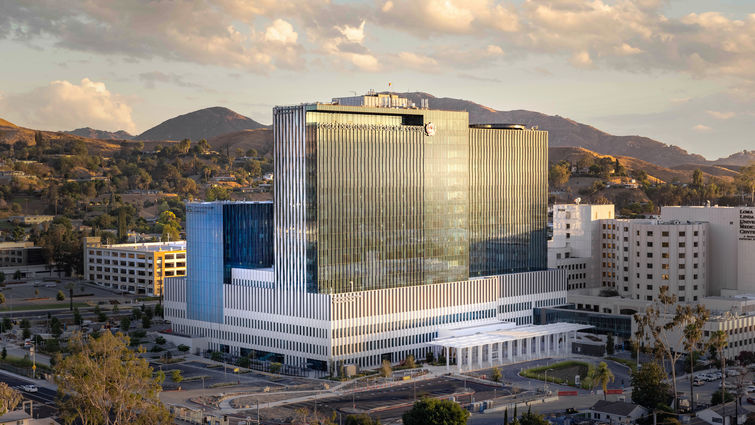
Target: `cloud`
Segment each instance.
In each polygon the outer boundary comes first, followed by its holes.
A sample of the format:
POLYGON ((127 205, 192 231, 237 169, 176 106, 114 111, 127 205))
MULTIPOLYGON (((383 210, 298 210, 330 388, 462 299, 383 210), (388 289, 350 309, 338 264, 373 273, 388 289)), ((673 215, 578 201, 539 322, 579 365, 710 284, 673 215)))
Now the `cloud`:
POLYGON ((453 51, 476 50, 477 65, 495 65, 494 54, 478 46, 496 46, 512 60, 534 55, 555 57, 576 67, 606 67, 631 72, 655 70, 681 72, 704 78, 736 77, 750 96, 755 90, 755 12, 738 18, 713 11, 690 13, 681 17, 664 15, 667 0, 364 0, 352 2, 277 0, 161 0, 144 3, 138 1, 32 0, 21 2, 0 2, 0 37, 26 41, 31 47, 37 40, 54 43, 56 47, 135 59, 157 58, 233 68, 262 73, 280 68, 301 69, 307 61, 374 72, 404 52, 430 57, 439 64, 429 72, 446 71, 456 73, 461 62, 443 57, 441 46, 450 46, 453 51), (430 53, 427 46, 440 46, 430 53))
POLYGON ((404 66, 415 69, 424 70, 429 70, 438 66, 438 61, 431 57, 410 52, 400 52, 398 56, 399 62, 404 66))
POLYGON ((585 51, 576 52, 571 58, 570 61, 575 67, 586 68, 592 67, 593 63, 591 58, 589 52, 585 51))
POLYGON ((277 67, 279 60, 285 65, 291 62, 290 51, 278 49, 278 43, 296 43, 296 33, 288 22, 276 18, 265 31, 258 31, 253 24, 255 13, 273 9, 269 7, 245 8, 232 0, 222 0, 217 3, 206 0, 186 1, 154 1, 146 3, 137 1, 112 2, 77 0, 57 0, 53 2, 34 1, 26 2, 4 2, 0 7, 0 37, 28 40, 43 38, 52 40, 57 47, 106 55, 120 55, 131 58, 159 58, 203 64, 243 68, 257 72, 266 72, 277 67))
POLYGON ((0 114, 16 122, 32 128, 56 130, 68 130, 85 126, 111 131, 123 129, 130 132, 135 132, 135 126, 132 117, 132 109, 121 96, 111 93, 102 82, 96 82, 84 77, 78 85, 64 80, 51 81, 47 86, 36 88, 28 92, 11 94, 0 97, 0 114))
POLYGON ((736 113, 729 111, 728 112, 718 111, 709 110, 708 109, 707 114, 717 119, 723 120, 727 120, 733 118, 736 114, 736 113))
POLYGON ((280 19, 276 19, 271 25, 267 27, 264 37, 266 41, 284 44, 296 44, 298 38, 298 34, 294 30, 292 25, 287 21, 280 19))
POLYGON ((183 77, 174 73, 165 73, 158 71, 140 73, 138 76, 140 81, 144 82, 145 86, 148 88, 155 88, 157 83, 166 83, 173 84, 180 87, 191 88, 202 88, 202 86, 200 85, 185 81, 183 77))
POLYGON ((702 124, 698 124, 694 126, 693 125, 692 130, 699 132, 708 132, 712 130, 712 128, 708 126, 702 124))

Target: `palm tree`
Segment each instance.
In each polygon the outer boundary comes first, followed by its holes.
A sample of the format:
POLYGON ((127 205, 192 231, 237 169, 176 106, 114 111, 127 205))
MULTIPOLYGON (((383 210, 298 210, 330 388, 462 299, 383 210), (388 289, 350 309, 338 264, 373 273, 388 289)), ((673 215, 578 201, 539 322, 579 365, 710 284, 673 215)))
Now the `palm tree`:
POLYGON ((695 356, 696 350, 705 350, 702 340, 703 336, 703 332, 702 328, 709 318, 709 311, 703 306, 699 304, 694 309, 692 319, 684 329, 684 347, 688 354, 688 359, 690 363, 690 373, 689 377, 690 383, 690 400, 692 411, 694 411, 694 389, 693 382, 694 374, 695 356))
POLYGON ((712 333, 709 344, 716 349, 719 359, 721 363, 721 371, 722 375, 721 380, 721 387, 722 399, 724 402, 724 410, 725 408, 726 393, 725 386, 725 379, 726 375, 725 370, 725 359, 724 350, 728 344, 728 335, 724 330, 719 330, 712 333))
POLYGON ((605 362, 600 362, 592 377, 592 384, 594 389, 597 385, 601 385, 604 395, 604 400, 607 399, 607 386, 609 382, 613 382, 615 379, 615 377, 605 362))

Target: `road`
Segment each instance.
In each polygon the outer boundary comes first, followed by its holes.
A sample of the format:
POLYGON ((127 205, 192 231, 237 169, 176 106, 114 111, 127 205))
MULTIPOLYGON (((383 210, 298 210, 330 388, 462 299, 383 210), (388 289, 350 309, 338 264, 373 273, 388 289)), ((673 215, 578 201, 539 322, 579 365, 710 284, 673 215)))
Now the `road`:
POLYGON ((25 398, 33 401, 34 413, 34 417, 47 417, 56 414, 55 401, 58 393, 54 390, 40 386, 38 386, 38 392, 34 393, 25 392, 20 389, 21 385, 33 384, 37 385, 34 381, 17 377, 5 371, 0 370, 0 382, 4 382, 10 387, 18 389, 25 398))

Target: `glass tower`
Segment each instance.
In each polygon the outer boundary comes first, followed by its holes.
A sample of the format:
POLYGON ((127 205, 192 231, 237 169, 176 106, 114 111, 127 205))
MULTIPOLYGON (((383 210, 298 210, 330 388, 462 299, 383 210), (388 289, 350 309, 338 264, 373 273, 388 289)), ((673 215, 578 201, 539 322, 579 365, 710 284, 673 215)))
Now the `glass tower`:
POLYGON ((187 204, 187 288, 186 298, 188 319, 222 323, 223 315, 223 283, 230 283, 231 268, 271 268, 273 260, 273 211, 272 202, 203 202, 187 204))
POLYGON ((275 256, 276 284, 282 288, 321 293, 338 293, 467 280, 472 277, 546 268, 545 222, 547 211, 547 132, 524 130, 470 129, 467 112, 349 106, 324 104, 274 108, 275 194, 275 256))

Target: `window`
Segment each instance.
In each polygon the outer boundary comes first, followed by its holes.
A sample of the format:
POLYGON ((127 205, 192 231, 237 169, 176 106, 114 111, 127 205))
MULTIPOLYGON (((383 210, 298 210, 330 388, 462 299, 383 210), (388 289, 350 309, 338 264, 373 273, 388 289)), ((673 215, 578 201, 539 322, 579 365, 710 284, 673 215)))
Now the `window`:
POLYGON ((693 234, 693 236, 698 236, 699 232, 698 231, 694 231, 693 234))
POLYGON ((649 241, 647 243, 647 247, 653 247, 653 242, 649 241))
POLYGON ((667 274, 662 274, 662 280, 669 280, 669 275, 667 274))
POLYGON ((567 239, 570 238, 570 232, 569 234, 567 231, 566 236, 567 239))
POLYGON ((652 252, 648 252, 647 254, 647 258, 653 258, 653 254, 652 252))
POLYGON ((648 237, 652 237, 653 236, 653 232, 651 231, 647 231, 647 235, 648 237))
POLYGON ((679 242, 679 247, 682 248, 686 246, 686 243, 684 242, 679 242))
POLYGON ((653 290, 653 285, 647 285, 646 288, 648 290, 653 290))
POLYGON ((647 274, 646 277, 647 275, 647 279, 653 279, 653 275, 651 274, 647 274))
POLYGON ((653 268, 653 264, 651 263, 647 263, 646 265, 647 267, 645 268, 651 269, 653 268))
POLYGON ((566 223, 566 229, 570 229, 570 223, 566 223))
POLYGON ((669 232, 667 231, 663 231, 662 234, 663 237, 667 237, 669 236, 669 232))

